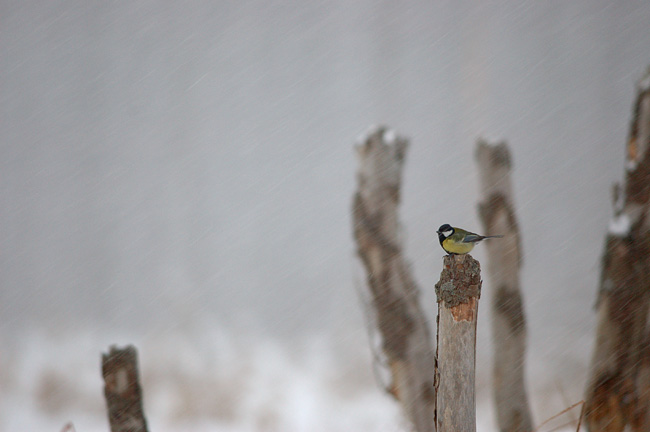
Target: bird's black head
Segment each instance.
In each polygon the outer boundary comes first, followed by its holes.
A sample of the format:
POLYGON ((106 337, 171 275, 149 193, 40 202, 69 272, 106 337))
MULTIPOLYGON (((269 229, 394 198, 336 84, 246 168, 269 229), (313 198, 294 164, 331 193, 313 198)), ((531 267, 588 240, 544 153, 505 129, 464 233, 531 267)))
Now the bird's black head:
POLYGON ((440 226, 438 230, 437 231, 440 243, 442 244, 443 241, 448 237, 453 234, 454 230, 449 224, 445 224, 441 226, 440 226))
POLYGON ((448 224, 443 224, 445 225, 441 225, 437 231, 438 234, 445 234, 445 236, 451 235, 452 231, 453 233, 453 228, 448 224))

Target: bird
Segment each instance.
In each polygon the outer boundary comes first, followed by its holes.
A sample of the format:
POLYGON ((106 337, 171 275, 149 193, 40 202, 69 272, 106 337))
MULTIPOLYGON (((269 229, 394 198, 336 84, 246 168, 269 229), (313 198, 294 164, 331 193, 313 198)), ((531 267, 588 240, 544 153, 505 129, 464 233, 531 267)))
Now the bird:
POLYGON ((449 224, 442 224, 437 231, 440 244, 443 249, 450 255, 454 254, 459 255, 467 254, 474 248, 475 244, 485 239, 492 238, 500 238, 504 236, 502 235, 483 236, 460 228, 450 226, 449 224))

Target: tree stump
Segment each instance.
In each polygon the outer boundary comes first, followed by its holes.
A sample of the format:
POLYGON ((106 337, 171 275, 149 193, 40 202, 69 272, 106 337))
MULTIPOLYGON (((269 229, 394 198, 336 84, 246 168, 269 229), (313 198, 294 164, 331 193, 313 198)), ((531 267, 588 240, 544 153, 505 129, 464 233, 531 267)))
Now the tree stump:
POLYGON ((512 183, 510 175, 512 164, 509 148, 505 142, 494 145, 479 140, 476 151, 476 159, 478 163, 481 192, 481 202, 478 208, 485 235, 505 235, 498 241, 485 242, 488 251, 487 268, 494 295, 492 299, 493 377, 492 386, 499 429, 502 432, 529 432, 533 430, 533 423, 525 383, 526 322, 520 284, 520 270, 523 254, 519 229, 515 214, 512 183))
POLYGON ((111 432, 147 432, 147 426, 142 406, 142 394, 138 376, 137 353, 135 348, 131 346, 121 349, 111 345, 109 353, 102 355, 102 373, 105 383, 104 392, 106 400, 111 432))
POLYGON ((388 129, 379 128, 367 136, 357 148, 359 158, 358 187, 353 204, 353 223, 358 255, 366 271, 366 285, 372 298, 369 310, 382 338, 382 349, 390 368, 392 382, 388 390, 400 403, 407 417, 417 432, 433 432, 435 427, 434 420, 434 404, 435 400, 433 384, 434 358, 432 342, 427 322, 419 302, 419 292, 402 251, 397 210, 400 197, 401 176, 407 145, 407 141, 388 129))

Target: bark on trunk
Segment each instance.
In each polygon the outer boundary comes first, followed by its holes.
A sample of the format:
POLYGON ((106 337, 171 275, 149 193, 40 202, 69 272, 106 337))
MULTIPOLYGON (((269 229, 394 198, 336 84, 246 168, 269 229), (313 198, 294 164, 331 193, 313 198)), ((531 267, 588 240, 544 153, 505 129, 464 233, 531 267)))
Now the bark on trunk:
POLYGON ((507 144, 490 145, 482 141, 478 142, 476 154, 479 170, 481 193, 481 202, 478 207, 484 235, 504 235, 504 239, 484 242, 488 252, 487 268, 494 295, 492 299, 492 334, 494 347, 493 364, 493 392, 499 430, 503 432, 524 432, 534 430, 525 382, 526 323, 520 285, 519 271, 522 261, 521 240, 513 204, 513 191, 510 177, 511 159, 507 144))
POLYGON ((382 337, 382 348, 391 370, 392 383, 389 391, 400 403, 407 417, 418 432, 431 432, 435 430, 434 417, 435 396, 433 387, 434 361, 432 342, 426 320, 419 303, 419 293, 402 252, 397 211, 400 198, 401 177, 407 144, 406 140, 383 128, 379 128, 368 136, 357 148, 359 157, 358 188, 354 198, 353 209, 354 234, 357 244, 357 252, 365 268, 367 285, 372 297, 372 306, 379 332, 382 337))
POLYGON ((444 257, 443 269, 439 282, 435 285, 438 304, 437 381, 436 426, 438 432, 476 432, 475 368, 476 348, 476 333, 478 306, 481 285, 480 264, 469 255, 453 255, 444 257))
POLYGON ((649 389, 641 387, 645 381, 644 359, 647 322, 650 297, 650 174, 650 71, 639 85, 626 153, 626 172, 624 186, 615 188, 614 213, 606 238, 597 305, 598 322, 596 339, 585 400, 586 424, 591 432, 606 432, 623 431, 628 424, 633 431, 650 431, 645 413, 644 394, 649 389))
POLYGON ((139 384, 137 358, 137 352, 133 346, 128 346, 122 350, 112 346, 109 353, 102 356, 102 372, 105 383, 104 391, 106 399, 111 432, 147 432, 146 420, 143 413, 141 389, 139 384))

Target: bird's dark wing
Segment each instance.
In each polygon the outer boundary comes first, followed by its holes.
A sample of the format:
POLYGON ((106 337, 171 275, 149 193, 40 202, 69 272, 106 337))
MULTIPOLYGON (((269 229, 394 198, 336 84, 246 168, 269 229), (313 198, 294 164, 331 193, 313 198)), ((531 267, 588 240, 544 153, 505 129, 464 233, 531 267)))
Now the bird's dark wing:
POLYGON ((465 236, 462 241, 464 243, 472 243, 477 242, 484 239, 484 237, 480 235, 474 233, 470 233, 468 232, 465 236))

